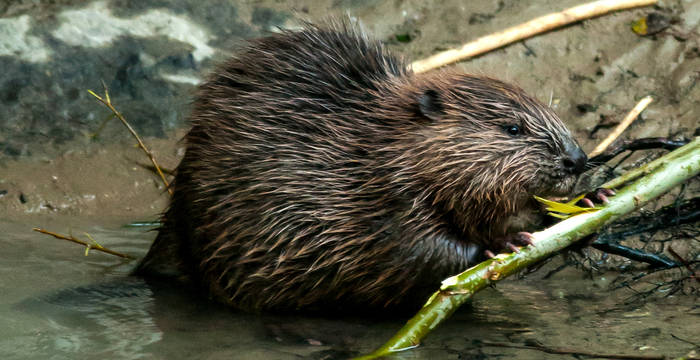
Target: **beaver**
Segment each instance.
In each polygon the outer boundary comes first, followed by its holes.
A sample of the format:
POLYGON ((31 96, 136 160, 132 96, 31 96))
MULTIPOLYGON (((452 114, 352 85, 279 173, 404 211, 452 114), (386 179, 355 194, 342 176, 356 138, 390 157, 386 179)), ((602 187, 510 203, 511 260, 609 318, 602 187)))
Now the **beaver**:
POLYGON ((371 310, 420 306, 443 279, 464 270, 484 259, 484 252, 510 251, 530 241, 520 232, 536 218, 532 195, 563 195, 569 193, 586 164, 586 155, 554 112, 517 87, 495 79, 446 70, 416 75, 404 61, 390 54, 382 44, 369 38, 356 26, 344 23, 319 26, 308 25, 301 31, 285 31, 249 42, 237 55, 223 64, 199 87, 190 118, 191 129, 186 136, 186 152, 175 174, 173 197, 151 249, 135 271, 144 276, 173 277, 202 287, 213 298, 243 310, 260 312, 371 310))

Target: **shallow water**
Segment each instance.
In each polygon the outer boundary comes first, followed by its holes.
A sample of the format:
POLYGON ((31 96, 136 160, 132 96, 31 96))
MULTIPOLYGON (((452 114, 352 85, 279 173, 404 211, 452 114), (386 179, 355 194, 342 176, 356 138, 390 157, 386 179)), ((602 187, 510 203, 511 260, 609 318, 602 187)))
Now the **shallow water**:
MULTIPOLYGON (((400 317, 394 320, 365 318, 327 319, 296 316, 283 317, 242 314, 211 303, 178 287, 150 286, 140 279, 128 276, 135 263, 93 251, 86 258, 80 246, 32 232, 30 224, 0 221, 3 236, 0 240, 0 281, 2 292, 0 299, 0 353, 3 359, 287 359, 297 358, 322 359, 346 358, 370 351, 389 338, 407 319, 400 317)), ((572 268, 546 280, 541 279, 545 269, 522 280, 506 281, 477 295, 473 303, 465 307, 428 337, 420 348, 400 354, 397 358, 438 359, 515 357, 524 359, 563 358, 538 351, 483 345, 483 341, 520 344, 538 342, 550 347, 611 354, 682 356, 693 350, 693 345, 680 339, 696 342, 700 327, 700 309, 694 299, 680 296, 635 307, 623 307, 619 305, 629 293, 608 291, 605 277, 590 279, 572 268)), ((101 226, 73 222, 70 227, 52 219, 44 224, 54 230, 71 229, 79 238, 85 230, 104 246, 139 257, 144 255, 155 234, 143 228, 125 228, 114 222, 101 226)))

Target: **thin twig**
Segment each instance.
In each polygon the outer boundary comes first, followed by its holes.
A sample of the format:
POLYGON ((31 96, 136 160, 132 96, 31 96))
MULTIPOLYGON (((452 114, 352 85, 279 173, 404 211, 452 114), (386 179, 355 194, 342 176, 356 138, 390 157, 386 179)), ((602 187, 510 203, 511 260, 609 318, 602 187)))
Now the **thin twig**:
POLYGON ((592 166, 598 166, 612 159, 621 153, 627 151, 632 151, 654 149, 674 150, 686 144, 689 141, 681 140, 673 140, 668 138, 658 137, 654 137, 650 138, 642 138, 630 140, 626 140, 615 142, 615 146, 609 147, 599 154, 589 157, 588 163, 592 166))
POLYGON ((542 16, 519 25, 511 27, 502 31, 479 38, 462 46, 462 47, 441 52, 425 59, 412 62, 411 67, 415 73, 420 73, 433 69, 490 51, 521 40, 568 24, 602 15, 610 12, 655 4, 658 0, 601 0, 570 8, 563 11, 542 16))
POLYGON ((667 162, 679 156, 685 156, 688 152, 696 150, 695 146, 684 146, 643 165, 627 172, 620 176, 601 185, 600 187, 606 188, 615 189, 640 177, 650 173, 667 162))
POLYGON ((679 202, 677 205, 669 205, 655 211, 641 214, 616 223, 609 233, 601 234, 598 239, 601 242, 619 242, 630 236, 645 233, 653 233, 660 230, 678 229, 679 225, 691 224, 700 221, 700 197, 696 197, 679 202))
POLYGON ((614 141, 619 137, 622 133, 654 99, 650 96, 646 96, 638 102, 634 108, 630 111, 623 121, 619 123, 615 129, 587 156, 592 157, 600 154, 614 141))
POLYGON ((664 268, 669 268, 676 267, 679 265, 674 262, 661 255, 644 252, 643 250, 631 248, 620 244, 601 241, 596 241, 590 245, 599 251, 624 257, 628 259, 649 264, 655 267, 664 268))
POLYGON ((94 249, 100 251, 123 258, 129 259, 133 259, 133 257, 104 247, 101 245, 95 242, 92 244, 76 238, 71 235, 67 236, 56 233, 40 228, 33 228, 33 231, 39 232, 45 234, 50 235, 56 238, 76 243, 84 246, 88 249, 94 249))
POLYGON ((696 274, 694 270, 691 267, 688 261, 686 260, 676 252, 673 248, 669 246, 668 250, 670 254, 674 256, 677 260, 683 264, 690 273, 690 277, 694 278, 696 281, 700 283, 700 279, 696 274))
POLYGON ((678 341, 684 342, 691 345, 695 347, 700 347, 700 343, 691 342, 691 341, 681 338, 671 333, 670 335, 675 339, 680 340, 678 341))
POLYGON ((115 116, 124 124, 136 140, 140 148, 144 151, 151 161, 161 179, 170 195, 173 196, 173 190, 170 186, 163 172, 157 163, 153 153, 149 150, 136 132, 119 111, 112 105, 106 85, 103 84, 105 93, 104 99, 91 90, 87 91, 95 97, 112 111, 115 116))

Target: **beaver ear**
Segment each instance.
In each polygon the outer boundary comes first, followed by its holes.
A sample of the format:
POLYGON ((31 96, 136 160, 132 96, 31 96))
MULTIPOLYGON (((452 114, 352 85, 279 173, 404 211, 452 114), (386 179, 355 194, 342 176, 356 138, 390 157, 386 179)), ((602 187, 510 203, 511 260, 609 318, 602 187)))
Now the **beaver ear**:
POLYGON ((442 102, 439 95, 437 91, 431 89, 427 89, 421 94, 418 99, 418 107, 420 114, 433 121, 436 121, 441 118, 444 113, 442 102))

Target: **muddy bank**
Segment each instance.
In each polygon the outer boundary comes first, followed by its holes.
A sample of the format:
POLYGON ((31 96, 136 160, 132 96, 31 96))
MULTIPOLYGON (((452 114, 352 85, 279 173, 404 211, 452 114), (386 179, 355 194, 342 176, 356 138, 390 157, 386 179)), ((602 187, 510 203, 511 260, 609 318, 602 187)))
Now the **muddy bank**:
MULTIPOLYGON (((103 80, 110 88, 114 103, 155 148, 166 168, 177 164, 179 138, 186 127, 189 100, 198 81, 243 40, 280 27, 295 28, 304 20, 320 21, 330 15, 347 16, 360 22, 368 32, 411 61, 546 13, 580 3, 580 1, 467 1, 294 1, 290 2, 262 1, 233 5, 224 1, 199 7, 192 1, 182 0, 167 6, 157 1, 136 2, 126 1, 58 2, 50 6, 37 6, 30 2, 19 2, 1 9, 0 30, 11 35, 0 39, 0 64, 7 70, 0 79, 0 185, 0 210, 11 217, 37 213, 54 214, 110 215, 124 212, 143 217, 159 213, 166 202, 152 173, 137 164, 145 159, 133 149, 129 135, 117 121, 109 121, 96 141, 90 138, 109 113, 85 91, 100 88, 103 80)), ((543 101, 551 104, 573 131, 585 149, 590 151, 610 130, 604 128, 592 133, 598 123, 618 121, 641 97, 651 94, 656 99, 640 119, 623 135, 628 139, 649 136, 692 136, 699 124, 700 87, 696 86, 700 64, 697 30, 700 23, 700 4, 696 1, 663 1, 659 7, 620 12, 568 26, 455 65, 465 71, 489 75, 514 82, 543 101), (674 24, 661 34, 643 38, 630 30, 631 23, 655 10, 674 24)))
MULTIPOLYGON (((64 219, 89 217, 97 219, 124 218, 154 220, 167 205, 168 197, 162 182, 149 168, 150 162, 141 150, 127 141, 110 143, 82 143, 74 149, 63 150, 55 155, 32 156, 16 160, 4 160, 0 166, 0 211, 5 219, 23 220, 28 221, 32 218, 42 219, 48 216, 58 216, 64 219)), ((163 139, 149 138, 148 143, 161 165, 167 169, 175 168, 184 149, 177 139, 182 135, 173 134, 171 138, 163 139)))

